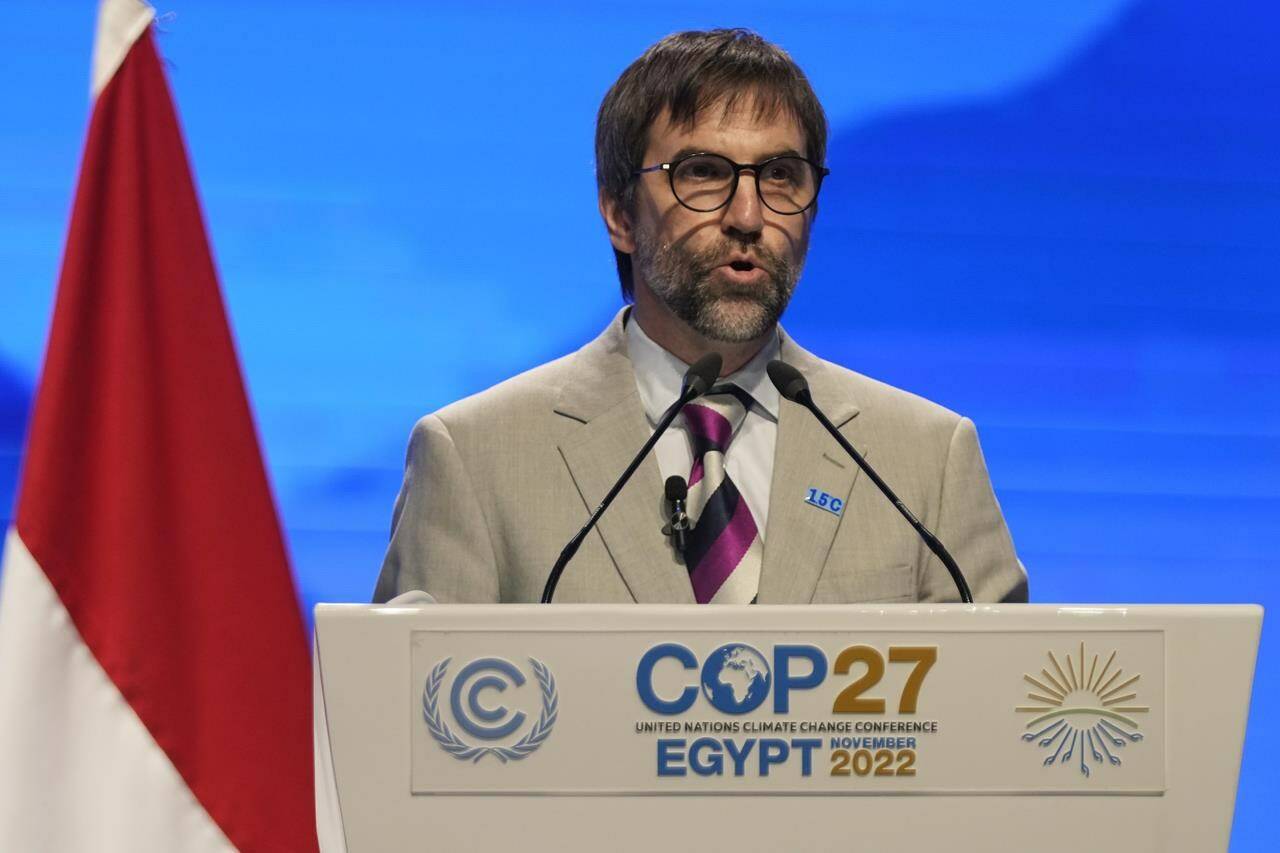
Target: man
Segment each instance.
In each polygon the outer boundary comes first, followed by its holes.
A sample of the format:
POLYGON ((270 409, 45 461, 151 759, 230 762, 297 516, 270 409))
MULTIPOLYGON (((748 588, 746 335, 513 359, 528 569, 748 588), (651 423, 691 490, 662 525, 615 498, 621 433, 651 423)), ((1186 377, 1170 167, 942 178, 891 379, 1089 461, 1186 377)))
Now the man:
POLYGON ((1026 600, 1026 581, 989 483, 973 424, 939 406, 820 360, 802 349, 777 326, 803 265, 824 170, 827 121, 803 73, 782 50, 747 31, 718 30, 675 34, 654 45, 622 74, 600 106, 596 142, 600 209, 615 252, 624 295, 634 300, 596 340, 572 354, 427 416, 414 428, 390 546, 375 593, 377 602, 417 588, 444 602, 537 602, 553 562, 678 395, 686 366, 713 350, 723 357, 722 380, 677 419, 570 563, 555 594, 559 602, 775 603, 958 600, 953 580, 908 525, 807 410, 780 398, 764 370, 777 357, 806 375, 816 401, 926 525, 948 544, 978 600, 1026 600), (693 529, 683 554, 663 529, 669 517, 662 482, 673 474, 688 478, 693 529))

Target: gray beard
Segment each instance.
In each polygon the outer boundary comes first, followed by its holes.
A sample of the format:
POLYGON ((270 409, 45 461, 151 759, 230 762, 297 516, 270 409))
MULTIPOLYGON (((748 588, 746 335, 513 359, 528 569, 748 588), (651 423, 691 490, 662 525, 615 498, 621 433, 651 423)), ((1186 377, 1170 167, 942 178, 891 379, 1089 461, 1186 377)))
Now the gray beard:
POLYGON ((712 272, 741 245, 726 240, 702 250, 692 251, 678 244, 664 246, 646 234, 638 234, 633 262, 643 281, 671 312, 705 338, 726 343, 740 343, 757 339, 773 328, 781 317, 794 291, 800 270, 798 266, 758 244, 744 247, 754 254, 754 262, 768 274, 766 287, 739 287, 716 278, 712 272))

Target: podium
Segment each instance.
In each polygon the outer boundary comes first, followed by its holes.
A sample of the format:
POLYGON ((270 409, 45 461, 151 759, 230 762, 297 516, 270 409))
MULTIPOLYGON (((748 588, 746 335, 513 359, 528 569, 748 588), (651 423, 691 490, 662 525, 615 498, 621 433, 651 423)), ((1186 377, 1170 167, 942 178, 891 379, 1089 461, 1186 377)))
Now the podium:
POLYGON ((646 851, 657 850, 812 851, 953 849, 967 851, 1226 852, 1262 615, 1258 606, 845 605, 833 606, 439 605, 416 606, 319 605, 316 610, 316 719, 318 818, 326 851, 646 851))

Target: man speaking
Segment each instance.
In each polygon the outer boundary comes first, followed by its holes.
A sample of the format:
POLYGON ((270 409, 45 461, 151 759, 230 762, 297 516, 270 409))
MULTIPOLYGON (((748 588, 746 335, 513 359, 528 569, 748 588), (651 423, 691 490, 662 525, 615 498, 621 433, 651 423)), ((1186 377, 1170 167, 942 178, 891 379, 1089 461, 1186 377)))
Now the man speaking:
POLYGON ((943 563, 811 412, 780 395, 765 370, 777 358, 806 378, 814 401, 919 519, 949 547, 978 601, 1026 601, 1026 580, 990 484, 972 422, 928 401, 824 361, 802 349, 777 325, 800 276, 824 178, 827 128, 824 112, 802 71, 783 50, 744 30, 672 34, 650 48, 621 75, 601 103, 595 135, 599 205, 616 257, 623 295, 630 302, 598 338, 578 351, 427 416, 413 430, 388 553, 373 598, 382 602, 406 590, 425 590, 441 602, 537 602, 551 566, 679 395, 687 366, 714 352, 724 359, 717 385, 683 409, 566 567, 554 599, 565 602, 718 603, 823 603, 957 600, 956 586, 943 563), (684 495, 689 532, 673 537, 671 497, 684 495))

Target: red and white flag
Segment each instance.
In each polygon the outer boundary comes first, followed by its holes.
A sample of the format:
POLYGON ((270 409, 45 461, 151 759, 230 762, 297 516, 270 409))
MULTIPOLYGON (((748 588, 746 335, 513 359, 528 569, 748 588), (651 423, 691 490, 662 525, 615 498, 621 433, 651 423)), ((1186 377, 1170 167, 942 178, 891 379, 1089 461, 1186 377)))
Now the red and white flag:
POLYGON ((0 851, 307 851, 315 849, 310 720, 310 666, 304 628, 173 104, 152 35, 152 10, 136 0, 103 0, 95 48, 92 111, 43 371, 35 398, 13 527, 7 532, 0 581, 0 851))

